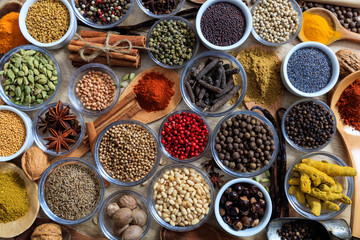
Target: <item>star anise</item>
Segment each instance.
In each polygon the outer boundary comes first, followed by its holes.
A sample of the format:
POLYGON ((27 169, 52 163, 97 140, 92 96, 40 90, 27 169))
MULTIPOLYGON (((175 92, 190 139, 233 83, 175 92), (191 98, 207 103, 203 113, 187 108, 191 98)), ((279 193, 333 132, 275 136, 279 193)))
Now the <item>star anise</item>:
POLYGON ((69 105, 64 108, 62 102, 60 101, 59 100, 56 106, 57 107, 50 107, 49 110, 49 117, 48 119, 50 123, 51 123, 53 128, 57 129, 61 126, 65 129, 69 129, 70 127, 69 121, 73 119, 76 119, 76 115, 69 115, 70 109, 69 105))
POLYGON ((67 137, 71 134, 71 130, 70 129, 63 132, 60 129, 57 133, 53 128, 50 128, 49 131, 52 136, 53 137, 48 137, 43 139, 49 142, 47 143, 48 147, 47 149, 51 149, 56 150, 57 155, 58 154, 62 148, 63 148, 69 151, 70 150, 69 143, 75 143, 76 141, 72 139, 71 139, 67 137))
POLYGON ((210 179, 216 189, 217 186, 217 188, 221 188, 221 187, 225 182, 221 179, 225 176, 223 175, 219 175, 219 173, 215 172, 210 172, 209 175, 210 179))
POLYGON ((212 158, 208 160, 201 163, 203 170, 205 170, 207 173, 214 172, 215 167, 216 168, 219 169, 219 168, 214 159, 215 158, 212 158))
POLYGON ((70 121, 70 129, 71 131, 70 136, 74 138, 75 138, 80 134, 81 130, 81 126, 80 126, 78 121, 75 119, 74 119, 70 121))
POLYGON ((39 116, 39 121, 40 122, 36 123, 36 125, 40 131, 42 131, 43 134, 45 134, 51 126, 51 125, 47 119, 47 116, 44 117, 46 118, 43 118, 39 116))

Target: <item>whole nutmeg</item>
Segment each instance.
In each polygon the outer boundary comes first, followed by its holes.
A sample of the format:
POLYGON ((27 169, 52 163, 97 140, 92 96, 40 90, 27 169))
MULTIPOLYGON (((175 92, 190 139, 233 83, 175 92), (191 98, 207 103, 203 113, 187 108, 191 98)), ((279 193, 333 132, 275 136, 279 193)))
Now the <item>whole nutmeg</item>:
POLYGON ((32 180, 39 180, 42 174, 50 165, 50 161, 48 155, 45 153, 39 148, 35 146, 33 146, 28 149, 23 155, 21 161, 22 167, 27 176, 32 180))
POLYGON ((132 210, 128 208, 120 208, 120 209, 116 211, 113 215, 113 221, 115 226, 121 227, 126 225, 130 223, 133 219, 132 210))
POLYGON ((119 204, 120 208, 127 208, 131 209, 131 210, 136 208, 137 206, 137 202, 135 198, 129 195, 124 195, 120 196, 120 197, 118 201, 118 206, 119 204))
POLYGON ((146 212, 139 208, 137 208, 133 210, 133 219, 132 224, 137 225, 141 227, 142 227, 146 224, 147 220, 147 216, 146 212))
POLYGON ((124 240, 137 240, 141 238, 143 231, 141 227, 136 225, 132 225, 127 228, 126 229, 122 234, 121 239, 124 240))
POLYGON ((31 236, 31 240, 62 240, 62 232, 60 226, 56 224, 50 223, 45 223, 47 224, 43 224, 35 228, 34 231, 31 236))
POLYGON ((121 237, 122 233, 131 225, 128 224, 122 227, 119 227, 114 225, 113 230, 115 235, 119 237, 121 237))
POLYGON ((119 205, 116 203, 110 203, 106 208, 106 214, 111 218, 112 218, 115 212, 120 209, 119 205))

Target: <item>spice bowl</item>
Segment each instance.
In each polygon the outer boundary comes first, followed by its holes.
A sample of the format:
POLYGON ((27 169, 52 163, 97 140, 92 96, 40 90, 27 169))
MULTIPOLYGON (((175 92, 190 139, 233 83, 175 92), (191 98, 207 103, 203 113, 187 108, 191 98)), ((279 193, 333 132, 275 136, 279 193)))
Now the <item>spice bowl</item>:
POLYGON ((185 2, 185 0, 179 0, 178 3, 177 7, 174 10, 167 14, 155 14, 144 6, 143 0, 136 0, 136 1, 138 5, 144 13, 153 18, 160 18, 158 19, 165 17, 172 16, 178 13, 181 9, 185 2))
MULTIPOLYGON (((162 151, 168 158, 174 161, 181 163, 186 163, 193 162, 199 159, 205 155, 209 148, 210 144, 211 128, 205 118, 199 115, 192 111, 184 110, 180 110, 182 111, 177 111, 172 113, 165 118, 160 127, 159 132, 159 140, 162 151), (193 132, 197 133, 201 131, 209 131, 206 137, 207 141, 205 145, 202 152, 198 153, 198 156, 194 156, 189 158, 181 159, 172 155, 166 148, 164 145, 165 142, 170 142, 162 135, 166 127, 165 124, 168 124, 174 121, 174 116, 178 116, 182 119, 189 117, 187 116, 181 116, 181 114, 193 114, 195 118, 199 117, 194 124, 203 124, 204 129, 199 129, 199 131, 195 130, 198 125, 194 125, 195 129, 188 128, 190 138, 193 132)), ((185 140, 179 135, 177 136, 181 139, 170 143, 173 147, 178 147, 177 144, 182 145, 185 149, 185 146, 178 142, 182 140, 185 142, 182 144, 186 144, 185 140)), ((180 134, 181 129, 177 128, 175 133, 171 132, 172 135, 180 134)), ((188 123, 186 123, 185 128, 192 126, 188 123)), ((192 140, 195 142, 201 138, 197 135, 196 140, 192 140)), ((179 122, 179 127, 181 128, 180 123, 179 122)), ((173 127, 168 130, 174 129, 173 127)), ((192 144, 190 141, 190 145, 192 144)), ((194 151, 196 150, 191 150, 194 151)))
MULTIPOLYGON (((196 28, 200 39, 204 46, 211 50, 228 51, 234 50, 243 44, 249 36, 251 32, 252 26, 252 19, 251 14, 248 8, 242 1, 232 0, 211 0, 213 1, 208 1, 204 2, 198 11, 196 18, 196 28), (217 3, 229 3, 239 8, 242 13, 245 20, 245 29, 243 34, 239 40, 231 45, 225 46, 219 46, 212 43, 205 37, 201 27, 201 22, 204 14, 209 7, 217 3)), ((229 16, 230 19, 233 16, 229 16)), ((220 36, 222 37, 220 38, 224 37, 226 36, 220 36)))
POLYGON ((104 114, 111 110, 117 102, 120 96, 121 91, 119 85, 120 87, 120 82, 116 74, 112 69, 105 65, 96 63, 91 63, 83 66, 78 69, 73 75, 70 80, 68 87, 68 92, 70 101, 73 105, 75 109, 83 114, 97 116, 104 114), (94 110, 86 108, 80 99, 76 91, 78 87, 79 81, 86 75, 91 71, 101 72, 109 76, 113 81, 114 85, 116 88, 114 94, 113 99, 107 107, 101 110, 94 110))
MULTIPOLYGON (((291 206, 295 209, 297 213, 306 218, 314 220, 325 220, 330 219, 335 217, 345 210, 348 205, 342 203, 339 205, 340 209, 339 211, 331 211, 322 209, 320 215, 316 216, 311 213, 310 209, 305 206, 300 204, 297 200, 295 196, 290 194, 289 191, 290 186, 289 181, 294 175, 294 170, 295 165, 299 163, 304 159, 311 159, 319 161, 325 161, 329 163, 336 164, 340 166, 348 166, 345 162, 337 156, 328 152, 320 151, 318 152, 306 153, 294 161, 288 169, 286 174, 284 183, 286 196, 291 206)), ((342 193, 351 199, 353 195, 354 189, 354 181, 353 177, 348 177, 338 176, 333 178, 342 185, 343 191, 342 193)))
POLYGON ((64 108, 69 107, 70 109, 70 115, 75 115, 79 123, 77 127, 79 132, 75 138, 75 143, 69 145, 69 151, 65 149, 61 148, 58 154, 55 150, 48 149, 47 141, 43 138, 51 137, 49 130, 44 133, 40 130, 38 126, 41 121, 41 119, 45 119, 50 107, 55 109, 58 103, 52 103, 43 107, 36 115, 33 121, 33 133, 35 137, 35 142, 38 147, 44 152, 51 155, 56 156, 60 156, 71 152, 79 146, 83 139, 85 135, 85 123, 83 118, 81 114, 77 111, 75 109, 71 104, 62 103, 64 108))
POLYGON ((32 111, 43 107, 51 102, 57 93, 60 87, 61 81, 61 71, 60 66, 55 58, 50 52, 43 48, 38 47, 33 45, 24 45, 12 49, 1 58, 0 63, 0 70, 4 70, 5 66, 10 60, 11 56, 12 58, 13 53, 19 53, 21 49, 26 50, 34 50, 49 57, 49 59, 53 62, 56 67, 57 75, 58 76, 57 83, 56 87, 54 91, 48 98, 48 99, 39 104, 35 103, 33 103, 29 105, 23 105, 17 104, 11 101, 11 100, 5 93, 6 90, 4 88, 5 80, 4 76, 0 75, 1 82, 0 91, 0 96, 6 104, 22 111, 32 111))
MULTIPOLYGON (((40 205, 45 214, 52 220, 60 224, 69 225, 74 225, 82 223, 91 219, 100 209, 102 203, 104 199, 105 189, 104 183, 102 178, 95 166, 88 161, 78 158, 67 157, 60 160, 54 163, 47 168, 43 174, 40 180, 38 193, 39 197, 40 205), (47 192, 47 183, 48 185, 52 174, 59 173, 57 176, 73 178, 76 177, 75 173, 70 172, 66 172, 58 173, 59 169, 68 166, 78 167, 92 175, 92 179, 97 186, 96 186, 98 194, 96 203, 91 211, 87 214, 81 218, 77 219, 68 219, 62 218, 56 215, 51 209, 49 202, 52 196, 46 194, 52 194, 47 192)), ((64 194, 65 189, 61 185, 65 182, 60 182, 59 178, 59 182, 55 181, 59 186, 59 194, 64 194)), ((77 189, 76 194, 81 194, 80 184, 75 183, 77 189)), ((86 198, 86 194, 88 194, 90 187, 88 183, 83 190, 88 191, 83 197, 86 198)), ((65 186, 71 184, 65 179, 60 179, 66 182, 65 186)), ((55 210, 62 210, 66 209, 66 206, 62 206, 62 208, 58 208, 55 210)), ((77 208, 78 208, 85 207, 78 205, 77 208)), ((51 186, 52 189, 57 186, 51 186)), ((69 198, 64 200, 68 202, 69 198)))
POLYGON ((235 110, 242 102, 245 96, 247 88, 247 78, 246 73, 243 67, 239 61, 235 58, 229 54, 223 52, 217 51, 207 51, 199 54, 186 65, 181 75, 180 86, 180 90, 183 98, 185 102, 191 110, 198 114, 202 116, 209 117, 220 117, 228 114, 235 110), (191 99, 189 93, 186 88, 185 83, 190 77, 191 72, 192 68, 196 67, 203 61, 210 58, 219 58, 222 62, 239 69, 239 73, 232 75, 237 78, 240 83, 241 87, 237 94, 238 95, 237 99, 233 105, 228 104, 226 103, 215 111, 211 112, 207 110, 205 111, 194 103, 191 99))
POLYGON ((112 218, 109 217, 106 212, 107 210, 107 206, 112 203, 117 203, 120 197, 125 195, 129 195, 136 199, 137 207, 146 212, 147 216, 146 222, 144 226, 142 227, 143 231, 141 237, 138 239, 142 239, 147 233, 150 229, 152 222, 152 220, 148 206, 148 202, 145 197, 138 193, 130 190, 122 190, 115 192, 105 199, 101 207, 99 214, 99 224, 101 229, 103 233, 108 239, 116 240, 121 238, 115 234, 114 229, 114 224, 112 218))
MULTIPOLYGON (((67 0, 58 0, 60 1, 65 5, 69 13, 70 17, 70 22, 69 27, 66 33, 58 40, 54 42, 50 43, 46 43, 40 42, 38 41, 29 34, 25 21, 26 18, 28 14, 29 9, 32 5, 38 1, 39 0, 27 0, 22 6, 20 11, 19 18, 19 24, 22 35, 31 43, 37 46, 50 49, 58 49, 63 47, 67 45, 74 36, 76 32, 77 28, 77 20, 71 6, 67 0)), ((53 27, 56 28, 56 26, 53 27)))
POLYGON ((166 166, 156 173, 156 174, 153 178, 149 187, 149 195, 148 195, 150 211, 153 218, 163 227, 172 231, 181 232, 185 232, 193 230, 199 227, 209 219, 212 213, 214 206, 215 191, 211 181, 205 172, 201 170, 201 169, 190 164, 180 164, 171 164, 166 166), (165 189, 165 185, 161 185, 160 181, 170 181, 176 177, 176 185, 169 184, 170 189, 165 189), (182 217, 187 213, 189 216, 184 217, 185 221, 179 217, 176 218, 170 217, 171 214, 176 215, 176 213, 181 211, 183 213, 182 217), (187 192, 179 187, 180 184, 192 184, 187 187, 193 192, 187 192), (166 204, 169 206, 174 206, 173 210, 165 209, 162 205, 160 212, 159 204, 166 204), (189 221, 188 224, 183 226, 174 224, 179 220, 182 223, 189 221), (186 200, 188 208, 182 206, 181 202, 186 200), (188 179, 186 183, 180 183, 182 178, 184 177, 188 179), (203 189, 199 191, 201 195, 200 197, 199 195, 198 190, 192 190, 197 187, 203 189), (206 197, 209 202, 200 202, 199 197, 204 201, 206 197), (172 201, 174 201, 174 205, 171 205, 172 201), (155 199, 163 199, 159 201, 155 199), (158 215, 161 213, 162 216, 158 215), (200 187, 197 184, 202 186, 200 187))
MULTIPOLYGON (((184 18, 175 16, 170 16, 162 18, 154 23, 150 29, 147 35, 146 45, 148 49, 149 47, 148 53, 151 59, 157 64, 165 68, 172 69, 176 69, 184 67, 192 58, 194 58, 199 48, 199 41, 196 29, 191 23, 184 18), (185 25, 181 27, 188 27, 193 33, 193 37, 188 37, 196 41, 190 45, 188 54, 192 54, 190 58, 186 58, 181 64, 174 64, 172 65, 161 62, 165 59, 169 59, 170 61, 169 57, 165 57, 170 53, 164 53, 163 56, 162 61, 156 58, 155 54, 158 54, 160 50, 167 49, 167 45, 164 43, 160 43, 163 45, 158 47, 154 46, 155 42, 151 39, 155 30, 158 25, 162 26, 174 21, 178 21, 185 24, 185 25)), ((173 54, 178 52, 182 49, 176 49, 175 44, 179 44, 180 42, 179 37, 175 37, 175 40, 179 42, 172 44, 173 50, 173 54)), ((184 36, 181 37, 176 29, 175 36, 180 36, 181 40, 184 36)), ((157 37, 161 35, 160 33, 153 35, 157 37)), ((178 27, 181 25, 177 26, 178 27)))
POLYGON ((0 162, 8 161, 13 159, 17 157, 23 153, 29 148, 33 145, 34 139, 34 138, 32 130, 32 124, 33 124, 29 116, 23 112, 22 112, 15 108, 10 106, 6 106, 2 105, 4 106, 0 106, 0 111, 11 111, 15 113, 19 116, 20 116, 23 121, 25 125, 26 131, 26 137, 24 142, 21 148, 15 153, 9 156, 0 156, 0 162))
MULTIPOLYGON (((118 186, 129 187, 138 185, 149 180, 156 171, 158 167, 161 156, 161 152, 157 137, 156 135, 147 125, 135 120, 120 120, 122 121, 117 121, 107 126, 97 137, 94 149, 94 157, 96 165, 101 175, 109 182, 118 186), (101 157, 100 150, 109 146, 108 142, 103 144, 103 140, 106 141, 111 138, 114 142, 110 143, 111 144, 118 147, 117 152, 124 151, 128 151, 137 149, 137 153, 139 154, 140 148, 147 153, 143 156, 152 157, 152 159, 144 158, 140 160, 140 156, 123 159, 119 156, 111 155, 111 157, 107 156, 101 157), (117 131, 122 133, 125 140, 120 140, 107 136, 108 132, 114 136, 111 132, 113 127, 118 127, 117 131), (135 179, 127 181, 124 179, 128 179, 130 174, 127 170, 136 172, 131 172, 132 175, 145 171, 146 175, 141 175, 138 180, 135 179), (143 170, 139 171, 129 167, 132 164, 138 164, 139 168, 145 166, 145 162, 153 166, 146 166, 148 171, 143 170), (157 150, 153 150, 148 146, 145 150, 144 146, 150 138, 152 141, 152 146, 157 150), (132 138, 140 135, 143 134, 143 138, 149 138, 145 141, 132 138), (115 163, 118 167, 122 166, 122 170, 116 169, 111 169, 111 167, 115 167, 111 163, 115 163), (114 175, 119 172, 129 175, 116 176, 114 175), (108 157, 113 161, 110 162, 105 158, 108 157), (123 177, 123 181, 119 178, 123 177), (138 131, 136 134, 134 130, 138 131), (118 162, 124 164, 117 164, 118 162)), ((111 149, 104 150, 104 154, 113 150, 111 149)), ((135 152, 133 152, 126 155, 131 155, 135 152)))
POLYGON ((228 233, 237 237, 247 237, 255 235, 264 229, 267 225, 269 223, 272 212, 272 202, 269 194, 263 186, 259 183, 251 179, 243 178, 238 179, 234 179, 228 182, 223 186, 222 186, 217 195, 215 201, 215 207, 214 209, 216 218, 221 227, 228 233), (222 196, 226 194, 226 190, 230 187, 236 184, 241 184, 252 185, 256 186, 256 189, 261 192, 265 201, 265 210, 262 217, 259 222, 256 226, 240 230, 236 230, 228 225, 223 219, 220 213, 220 207, 222 196))
POLYGON ((241 110, 242 111, 236 111, 226 116, 219 121, 214 130, 211 141, 211 149, 212 155, 218 165, 225 173, 238 178, 248 178, 256 176, 264 172, 272 166, 277 156, 279 145, 279 139, 275 128, 269 120, 257 112, 241 110), (232 126, 237 121, 240 128, 238 136, 231 136, 232 140, 228 140, 229 136, 225 137, 227 139, 222 141, 225 132, 229 132, 224 127, 228 125, 231 121, 232 126), (221 141, 224 142, 224 150, 230 144, 232 144, 234 152, 224 154, 222 151, 218 153, 217 145, 222 145, 221 141), (251 141, 246 144, 250 147, 252 143, 256 143, 253 147, 246 149, 241 149, 241 144, 237 147, 233 145, 239 142, 238 139, 240 139, 240 142, 251 141), (246 129, 246 132, 241 136, 241 129, 246 129), (263 129, 255 130, 258 126, 263 126, 263 129), (245 126, 240 126, 245 122, 250 122, 245 126), (266 138, 260 138, 258 136, 260 133, 266 138), (250 131, 247 129, 249 125, 253 126, 250 131), (245 133, 250 133, 249 138, 246 137, 245 133), (247 155, 240 153, 245 151, 248 152, 247 155), (252 124, 253 119, 259 122, 252 124), (229 161, 234 158, 241 160, 229 161), (229 167, 232 162, 235 167, 229 167), (243 120, 239 119, 239 116, 242 116, 243 120), (259 139, 263 140, 258 143, 259 139), (253 135, 254 140, 251 139, 253 135), (251 165, 254 164, 255 168, 251 165))
POLYGON ((325 45, 321 43, 315 42, 305 42, 298 44, 292 48, 287 54, 282 64, 280 73, 281 73, 282 82, 288 90, 292 93, 297 96, 304 97, 315 97, 323 95, 330 91, 335 85, 337 83, 340 70, 339 63, 335 54, 330 48, 325 45), (330 78, 327 84, 323 88, 318 90, 314 92, 306 92, 299 89, 295 87, 293 83, 290 81, 288 71, 289 60, 297 50, 306 49, 308 48, 318 50, 322 52, 327 56, 330 61, 331 65, 331 69, 330 78))

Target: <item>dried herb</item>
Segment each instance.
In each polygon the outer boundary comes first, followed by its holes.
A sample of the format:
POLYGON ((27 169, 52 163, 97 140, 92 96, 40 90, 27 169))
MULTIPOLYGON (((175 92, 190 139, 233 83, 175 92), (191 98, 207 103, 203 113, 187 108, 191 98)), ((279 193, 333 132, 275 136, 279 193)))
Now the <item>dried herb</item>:
POLYGON ((219 173, 217 172, 211 172, 209 173, 210 179, 211 181, 215 188, 216 187, 220 189, 223 184, 226 183, 221 179, 225 176, 223 175, 219 175, 219 173))

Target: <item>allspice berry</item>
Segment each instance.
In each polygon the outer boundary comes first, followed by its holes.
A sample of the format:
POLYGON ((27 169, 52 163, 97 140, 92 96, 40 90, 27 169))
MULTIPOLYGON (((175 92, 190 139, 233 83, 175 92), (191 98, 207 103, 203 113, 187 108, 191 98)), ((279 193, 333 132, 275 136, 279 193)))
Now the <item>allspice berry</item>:
POLYGON ((34 181, 40 179, 40 178, 42 174, 50 165, 50 161, 48 155, 42 151, 42 150, 35 146, 33 146, 28 149, 23 155, 21 161, 22 164, 22 168, 27 176, 32 180, 34 181))

